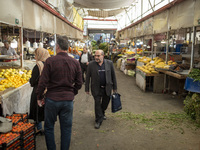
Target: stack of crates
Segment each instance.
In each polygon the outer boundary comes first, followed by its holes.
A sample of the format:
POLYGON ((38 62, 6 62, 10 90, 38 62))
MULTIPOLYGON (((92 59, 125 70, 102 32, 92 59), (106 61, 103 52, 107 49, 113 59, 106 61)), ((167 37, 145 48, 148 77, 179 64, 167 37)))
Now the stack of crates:
POLYGON ((8 116, 8 115, 5 117, 11 119, 13 123, 13 127, 11 132, 4 134, 0 134, 0 146, 0 150, 34 150, 36 149, 35 132, 35 125, 31 123, 28 123, 28 114, 15 114, 15 112, 12 116, 8 116), (7 137, 11 140, 8 140, 4 137, 7 137), (13 134, 15 138, 13 140, 13 134), (1 138, 2 135, 3 138, 1 138), (6 140, 1 140, 4 139, 6 140))

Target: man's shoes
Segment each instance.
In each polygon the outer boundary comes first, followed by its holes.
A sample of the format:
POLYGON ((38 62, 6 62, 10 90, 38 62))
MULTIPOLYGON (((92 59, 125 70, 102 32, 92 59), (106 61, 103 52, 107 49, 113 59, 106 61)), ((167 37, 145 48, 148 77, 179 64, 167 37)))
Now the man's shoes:
POLYGON ((100 122, 96 122, 95 125, 95 129, 99 129, 101 125, 101 123, 100 122))
POLYGON ((105 115, 103 116, 103 120, 106 120, 107 119, 105 115))

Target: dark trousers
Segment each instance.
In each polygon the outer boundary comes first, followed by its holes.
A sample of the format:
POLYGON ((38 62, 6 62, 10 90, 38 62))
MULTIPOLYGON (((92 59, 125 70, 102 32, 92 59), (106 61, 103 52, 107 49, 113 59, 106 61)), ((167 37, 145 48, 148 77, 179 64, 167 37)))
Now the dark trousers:
POLYGON ((110 96, 107 96, 106 93, 105 88, 101 88, 100 93, 98 96, 94 96, 95 104, 95 120, 96 122, 100 122, 100 124, 103 120, 103 116, 105 115, 105 111, 107 108, 110 101, 110 96))
POLYGON ((60 150, 69 150, 71 138, 72 119, 73 117, 73 101, 54 101, 48 98, 46 98, 45 103, 45 123, 44 127, 45 131, 45 136, 47 148, 49 150, 56 150, 56 145, 54 137, 54 127, 55 123, 57 120, 57 116, 59 116, 60 125, 61 137, 61 146, 60 150))
POLYGON ((83 82, 85 82, 84 74, 88 73, 87 72, 87 64, 85 63, 81 63, 82 77, 83 82))

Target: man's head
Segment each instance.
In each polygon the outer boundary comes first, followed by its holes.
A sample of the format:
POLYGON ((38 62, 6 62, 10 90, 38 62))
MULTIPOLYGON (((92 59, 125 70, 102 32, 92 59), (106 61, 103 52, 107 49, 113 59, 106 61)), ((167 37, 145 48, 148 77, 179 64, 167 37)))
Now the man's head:
POLYGON ((88 50, 86 46, 85 48, 84 46, 83 51, 84 54, 88 52, 88 50))
POLYGON ((9 49, 10 44, 9 41, 4 41, 4 45, 6 49, 9 49))
POLYGON ((104 58, 104 51, 102 50, 98 50, 95 52, 95 56, 93 57, 95 57, 95 61, 98 63, 99 63, 103 62, 104 58))
POLYGON ((57 53, 61 51, 66 51, 66 53, 69 47, 69 44, 67 36, 60 36, 58 37, 57 38, 56 52, 57 53))
POLYGON ((100 36, 100 39, 102 39, 102 36, 100 36))

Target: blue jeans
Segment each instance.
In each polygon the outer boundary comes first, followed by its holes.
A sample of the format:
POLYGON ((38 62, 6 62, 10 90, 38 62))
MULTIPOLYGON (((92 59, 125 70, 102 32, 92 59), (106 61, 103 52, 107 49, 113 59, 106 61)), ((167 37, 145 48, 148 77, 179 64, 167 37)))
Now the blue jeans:
POLYGON ((70 146, 71 136, 72 121, 73 115, 73 101, 55 101, 48 98, 46 98, 45 103, 45 122, 44 126, 46 143, 47 147, 48 150, 56 150, 56 147, 54 135, 54 125, 57 120, 57 114, 59 117, 61 133, 61 150, 68 150, 70 146))

